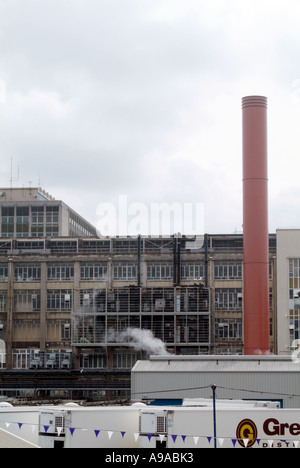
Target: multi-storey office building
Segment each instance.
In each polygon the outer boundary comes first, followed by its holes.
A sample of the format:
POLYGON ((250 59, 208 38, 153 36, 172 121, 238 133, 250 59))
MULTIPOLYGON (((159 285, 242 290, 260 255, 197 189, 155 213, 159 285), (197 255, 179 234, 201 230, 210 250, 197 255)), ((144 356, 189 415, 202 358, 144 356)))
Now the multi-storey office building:
POLYGON ((62 201, 57 201, 50 195, 40 188, 0 188, 0 237, 7 238, 49 237, 58 236, 96 236, 98 231, 87 221, 79 215, 62 201))

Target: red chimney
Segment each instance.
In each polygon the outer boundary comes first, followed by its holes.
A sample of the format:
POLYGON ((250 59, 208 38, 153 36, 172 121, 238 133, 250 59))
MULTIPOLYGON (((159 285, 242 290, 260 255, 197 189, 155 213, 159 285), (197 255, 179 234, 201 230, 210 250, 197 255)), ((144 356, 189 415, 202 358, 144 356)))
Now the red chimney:
POLYGON ((243 129, 243 241, 244 245, 243 256, 243 296, 244 318, 244 355, 263 354, 268 353, 270 348, 269 301, 269 260, 268 209, 267 137, 267 98, 259 96, 250 96, 242 98, 243 129))

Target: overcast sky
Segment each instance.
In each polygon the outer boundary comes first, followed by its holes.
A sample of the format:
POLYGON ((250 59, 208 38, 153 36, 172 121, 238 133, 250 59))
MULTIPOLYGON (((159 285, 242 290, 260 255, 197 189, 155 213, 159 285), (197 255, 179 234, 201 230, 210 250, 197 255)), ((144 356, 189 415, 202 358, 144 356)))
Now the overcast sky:
POLYGON ((99 222, 98 206, 103 202, 117 204, 120 196, 126 195, 129 205, 137 203, 147 205, 158 202, 204 204, 204 231, 210 233, 242 232, 242 165, 241 100, 243 96, 255 94, 268 96, 269 222, 270 233, 281 227, 300 227, 300 0, 0 0, 0 186, 9 187, 11 174, 11 155, 13 159, 13 186, 41 186, 57 199, 61 199, 95 225, 99 222))

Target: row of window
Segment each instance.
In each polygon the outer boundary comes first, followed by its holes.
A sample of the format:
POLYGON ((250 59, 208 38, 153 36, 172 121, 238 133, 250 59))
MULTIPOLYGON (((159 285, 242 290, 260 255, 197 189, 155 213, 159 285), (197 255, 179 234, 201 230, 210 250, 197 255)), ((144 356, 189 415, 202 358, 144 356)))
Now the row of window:
MULTIPOLYGON (((164 314, 185 313, 200 313, 207 314, 209 310, 209 290, 200 288, 183 288, 180 293, 173 288, 151 288, 144 290, 133 288, 121 288, 113 290, 101 289, 82 289, 79 296, 80 302, 80 312, 84 312, 88 315, 91 313, 120 313, 125 314, 132 313, 160 313, 164 314)), ((14 292, 14 312, 37 312, 41 310, 41 294, 40 290, 18 290, 14 292)), ((73 297, 73 291, 70 289, 49 289, 47 292, 47 304, 46 306, 48 311, 72 311, 74 302, 73 297)), ((7 291, 0 291, 0 312, 7 312, 7 305, 8 295, 7 291)))
MULTIPOLYGON (((108 270, 107 263, 100 262, 98 263, 82 263, 80 269, 80 279, 84 281, 106 281, 108 277, 108 270)), ((55 263, 47 265, 47 281, 70 281, 74 280, 74 263, 65 263, 61 264, 55 263)), ((173 276, 173 262, 147 262, 147 280, 172 280, 173 276)), ((21 263, 14 266, 14 281, 40 281, 41 277, 41 264, 21 263)), ((215 262, 215 279, 242 279, 242 266, 241 262, 215 262)), ((116 280, 137 280, 138 270, 136 262, 113 262, 113 278, 116 280)), ((182 262, 181 267, 181 276, 182 280, 200 280, 204 278, 204 262, 182 262)), ((8 265, 3 262, 0 266, 0 281, 7 281, 8 275, 8 265)))
POLYGON ((24 207, 2 207, 1 220, 1 237, 12 237, 16 234, 16 237, 30 237, 28 236, 38 237, 43 236, 45 231, 47 236, 53 236, 58 235, 59 217, 59 206, 46 206, 46 211, 44 214, 44 207, 31 207, 31 214, 29 206, 24 207), (31 215, 31 223, 30 220, 30 213, 31 215))
MULTIPOLYGON (((196 312, 204 312, 208 310, 208 297, 200 292, 191 291, 182 292, 182 294, 174 297, 174 293, 165 294, 151 291, 144 293, 141 298, 138 291, 132 291, 124 289, 109 294, 106 290, 100 291, 81 291, 80 296, 80 304, 83 309, 87 311, 92 309, 97 312, 104 312, 108 310, 115 312, 138 312, 141 307, 144 312, 179 312, 195 311, 196 312)), ((222 289, 216 288, 215 293, 215 309, 238 310, 242 310, 242 290, 238 288, 226 288, 222 289)), ((32 312, 40 310, 40 291, 16 291, 14 305, 15 312, 32 312)), ((72 290, 48 290, 47 295, 47 310, 51 311, 72 310, 73 298, 72 290)), ((7 312, 7 292, 3 290, 0 294, 0 312, 7 312)), ((271 296, 270 297, 270 309, 272 307, 271 296)))
MULTIPOLYGON (((73 357, 71 353, 65 351, 42 353, 38 350, 24 349, 14 349, 12 353, 13 359, 13 368, 19 369, 48 368, 70 368, 73 364, 73 357)), ((106 369, 108 364, 107 354, 100 351, 94 350, 87 353, 80 354, 80 368, 94 368, 98 369, 101 368, 106 369)), ((113 364, 114 368, 118 368, 131 369, 140 357, 140 353, 135 351, 128 351, 125 353, 117 350, 113 355, 113 364)), ((61 330, 64 330, 63 325, 61 330)))

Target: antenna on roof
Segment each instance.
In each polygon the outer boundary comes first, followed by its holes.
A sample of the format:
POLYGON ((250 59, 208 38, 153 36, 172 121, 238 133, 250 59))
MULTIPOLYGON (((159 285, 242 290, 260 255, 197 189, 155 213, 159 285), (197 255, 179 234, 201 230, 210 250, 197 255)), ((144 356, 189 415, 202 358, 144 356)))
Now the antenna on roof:
POLYGON ((11 156, 11 162, 10 179, 10 188, 12 189, 13 182, 17 182, 19 181, 19 177, 20 171, 19 165, 18 164, 17 171, 17 177, 15 180, 13 177, 13 156, 11 156))

